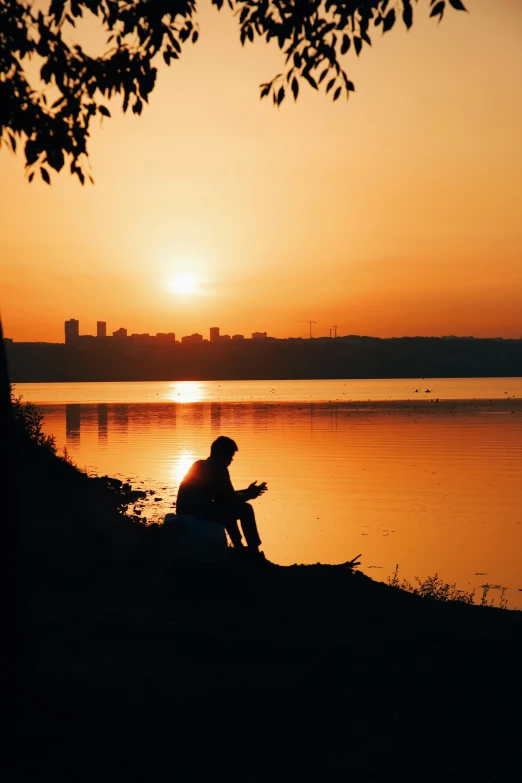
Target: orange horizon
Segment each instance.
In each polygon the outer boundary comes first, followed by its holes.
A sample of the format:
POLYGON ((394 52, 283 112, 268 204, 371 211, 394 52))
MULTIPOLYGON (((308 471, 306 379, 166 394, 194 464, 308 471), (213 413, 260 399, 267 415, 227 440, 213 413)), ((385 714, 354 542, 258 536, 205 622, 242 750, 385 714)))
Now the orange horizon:
MULTIPOLYGON (((522 332, 509 336, 505 336, 493 334, 485 335, 463 334, 391 334, 386 336, 348 332, 337 328, 337 336, 334 332, 334 326, 317 328, 313 325, 311 339, 339 339, 347 337, 361 337, 373 339, 393 339, 414 338, 425 339, 430 338, 451 339, 522 339, 522 332)), ((175 333, 175 340, 178 344, 183 337, 198 334, 202 336, 204 341, 210 342, 210 330, 217 325, 187 333, 176 332, 173 328, 166 332, 135 332, 123 324, 114 328, 109 328, 109 324, 105 322, 107 326, 107 332, 106 337, 113 337, 113 333, 119 329, 126 329, 128 338, 135 336, 146 336, 152 338, 171 333, 175 333)), ((268 338, 277 339, 310 339, 309 330, 306 335, 298 334, 292 334, 274 335, 267 329, 253 331, 256 332, 265 331, 268 338)), ((65 344, 64 330, 62 326, 62 334, 61 339, 51 340, 41 340, 36 337, 31 340, 16 340, 11 335, 4 333, 5 338, 14 340, 14 342, 31 342, 61 344, 65 344)), ((219 326, 220 332, 219 337, 232 337, 238 335, 251 340, 253 332, 236 332, 226 331, 219 326)), ((97 319, 94 323, 94 327, 89 331, 82 330, 80 322, 80 336, 96 337, 97 323, 103 319, 97 319)))

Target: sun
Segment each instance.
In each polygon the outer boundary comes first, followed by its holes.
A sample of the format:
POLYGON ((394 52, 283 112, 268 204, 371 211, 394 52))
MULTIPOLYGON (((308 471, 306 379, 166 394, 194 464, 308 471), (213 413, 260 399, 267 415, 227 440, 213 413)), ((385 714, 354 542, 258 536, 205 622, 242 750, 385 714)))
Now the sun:
POLYGON ((189 273, 180 273, 169 282, 169 289, 175 293, 183 295, 188 295, 194 293, 197 283, 195 276, 189 273))

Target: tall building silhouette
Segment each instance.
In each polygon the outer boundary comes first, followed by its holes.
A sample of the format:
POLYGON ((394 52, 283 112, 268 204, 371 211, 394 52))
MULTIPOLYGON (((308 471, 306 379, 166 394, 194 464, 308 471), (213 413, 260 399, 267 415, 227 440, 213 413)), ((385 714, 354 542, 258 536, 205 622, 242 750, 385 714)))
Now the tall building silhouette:
POLYGON ((218 342, 220 337, 220 327, 210 327, 210 342, 218 342))
POLYGON ((107 335, 107 327, 106 322, 102 321, 97 321, 97 337, 100 338, 105 338, 107 335))
POLYGON ((75 319, 71 319, 67 321, 66 320, 64 325, 65 333, 65 343, 68 344, 75 341, 79 338, 79 320, 75 319))

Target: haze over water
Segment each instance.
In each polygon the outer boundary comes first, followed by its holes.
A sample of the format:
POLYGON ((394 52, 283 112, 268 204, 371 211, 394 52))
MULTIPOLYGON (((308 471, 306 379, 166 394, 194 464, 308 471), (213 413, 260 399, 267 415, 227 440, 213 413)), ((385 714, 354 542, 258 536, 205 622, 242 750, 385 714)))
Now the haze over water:
POLYGON ((522 378, 489 378, 485 379, 398 379, 390 380, 47 384, 16 384, 17 393, 42 407, 45 430, 55 435, 59 449, 65 445, 76 464, 92 473, 113 475, 156 493, 140 510, 149 521, 160 519, 172 507, 181 478, 194 459, 207 456, 210 442, 222 433, 235 439, 240 447, 230 471, 235 488, 242 488, 255 479, 268 481, 269 492, 254 502, 266 555, 280 564, 321 562, 338 564, 362 552, 362 571, 384 581, 399 563, 400 575, 411 579, 435 574, 468 590, 486 583, 506 586, 509 608, 522 608, 522 569, 520 565, 522 522, 520 478, 522 466, 522 378))

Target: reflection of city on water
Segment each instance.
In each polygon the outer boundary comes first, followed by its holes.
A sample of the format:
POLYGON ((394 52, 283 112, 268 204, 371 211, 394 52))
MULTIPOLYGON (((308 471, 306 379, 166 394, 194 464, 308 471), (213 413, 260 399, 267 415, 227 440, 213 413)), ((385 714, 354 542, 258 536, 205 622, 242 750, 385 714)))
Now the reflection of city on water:
POLYGON ((142 431, 157 428, 194 427, 198 430, 207 427, 214 438, 226 427, 239 428, 252 426, 260 431, 267 431, 281 420, 307 420, 312 429, 316 426, 337 428, 339 417, 343 412, 338 405, 305 404, 229 403, 192 402, 187 392, 184 403, 132 404, 114 404, 100 403, 96 405, 75 403, 64 405, 66 438, 67 445, 80 444, 82 430, 97 431, 99 444, 107 443, 110 431, 120 436, 128 436, 130 422, 142 431))
POLYGON ((81 418, 81 404, 68 404, 65 406, 66 430, 66 435, 67 443, 71 444, 79 442, 80 438, 81 418))
POLYGON ((121 434, 128 435, 129 423, 129 405, 110 405, 101 403, 97 405, 65 404, 65 429, 67 445, 73 446, 80 444, 82 428, 93 432, 96 426, 99 444, 105 443, 108 439, 109 425, 109 412, 112 419, 111 428, 121 434))
POLYGON ((129 406, 125 404, 119 404, 112 406, 113 416, 113 424, 114 430, 121 434, 127 434, 129 425, 129 406))
POLYGON ((212 433, 218 433, 221 427, 221 405, 218 403, 210 403, 211 428, 212 433))
POLYGON ((108 432, 108 405, 102 403, 97 406, 98 438, 99 442, 103 442, 107 440, 108 432))

